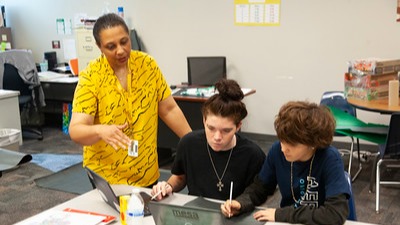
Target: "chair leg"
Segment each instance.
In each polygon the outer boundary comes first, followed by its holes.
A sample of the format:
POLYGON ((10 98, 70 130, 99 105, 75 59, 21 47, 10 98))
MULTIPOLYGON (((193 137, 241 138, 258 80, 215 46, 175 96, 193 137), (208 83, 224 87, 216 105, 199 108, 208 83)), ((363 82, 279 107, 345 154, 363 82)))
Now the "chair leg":
POLYGON ((380 195, 379 197, 380 191, 380 167, 383 161, 384 160, 380 159, 377 164, 376 177, 376 213, 379 213, 379 201, 380 199, 379 200, 380 195))
POLYGON ((362 170, 362 166, 360 152, 360 147, 359 140, 357 137, 357 147, 358 163, 358 169, 354 176, 352 178, 352 182, 354 182, 362 170))
POLYGON ((349 158, 348 173, 350 178, 352 177, 351 174, 352 161, 354 160, 351 160, 355 157, 353 156, 354 144, 354 139, 355 138, 351 137, 350 136, 351 140, 350 153, 349 158))
MULTIPOLYGON (((41 128, 24 127, 22 128, 22 132, 34 134, 38 140, 43 140, 43 132, 41 128)), ((28 137, 31 137, 31 135, 28 135, 28 137)))
POLYGON ((369 193, 373 193, 373 186, 376 181, 376 175, 377 163, 380 156, 380 153, 378 152, 374 154, 374 158, 372 166, 370 181, 369 189, 369 193))

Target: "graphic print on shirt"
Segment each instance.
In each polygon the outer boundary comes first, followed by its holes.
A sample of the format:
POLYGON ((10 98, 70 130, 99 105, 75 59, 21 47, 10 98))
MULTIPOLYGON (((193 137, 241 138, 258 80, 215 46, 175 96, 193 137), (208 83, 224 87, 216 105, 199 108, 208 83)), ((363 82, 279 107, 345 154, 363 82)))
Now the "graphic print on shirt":
POLYGON ((316 181, 315 177, 311 177, 307 176, 307 184, 304 179, 299 179, 300 185, 300 197, 301 195, 300 201, 295 202, 295 208, 302 206, 311 206, 317 208, 318 206, 318 198, 319 198, 317 189, 319 185, 320 184, 316 181))

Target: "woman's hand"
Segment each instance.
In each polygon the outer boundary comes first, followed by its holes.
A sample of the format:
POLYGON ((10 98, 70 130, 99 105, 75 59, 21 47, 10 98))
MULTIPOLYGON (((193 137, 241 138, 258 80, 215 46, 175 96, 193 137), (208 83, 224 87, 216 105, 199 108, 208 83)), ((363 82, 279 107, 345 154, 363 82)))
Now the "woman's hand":
POLYGON ((231 217, 239 214, 241 208, 241 204, 237 201, 236 200, 232 200, 232 202, 229 200, 228 200, 223 204, 221 204, 221 210, 224 216, 229 218, 231 217))
POLYGON ((253 215, 254 218, 259 221, 275 221, 275 213, 276 209, 274 208, 269 208, 265 209, 255 212, 253 215))
POLYGON ((118 148, 127 149, 131 142, 130 138, 123 133, 123 129, 124 129, 129 125, 126 123, 122 125, 102 125, 97 127, 97 132, 101 139, 103 140, 110 145, 111 145, 116 151, 118 148))
POLYGON ((151 193, 152 197, 153 195, 155 200, 156 199, 158 201, 162 199, 166 196, 172 194, 173 190, 170 184, 164 181, 160 182, 157 183, 157 184, 153 186, 151 193))

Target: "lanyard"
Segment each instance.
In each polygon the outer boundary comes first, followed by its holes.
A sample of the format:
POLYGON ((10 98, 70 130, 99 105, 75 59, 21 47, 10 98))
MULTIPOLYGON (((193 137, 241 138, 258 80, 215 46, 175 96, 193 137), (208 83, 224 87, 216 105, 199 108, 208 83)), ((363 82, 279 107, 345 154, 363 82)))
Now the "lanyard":
POLYGON ((117 86, 116 88, 117 92, 121 95, 121 99, 124 103, 125 101, 126 113, 127 118, 128 122, 128 126, 129 125, 134 121, 132 117, 132 113, 133 107, 131 102, 130 101, 132 87, 131 82, 132 84, 132 75, 130 70, 129 69, 127 76, 126 83, 127 81, 127 85, 126 91, 123 87, 117 77, 114 78, 116 78, 117 86))

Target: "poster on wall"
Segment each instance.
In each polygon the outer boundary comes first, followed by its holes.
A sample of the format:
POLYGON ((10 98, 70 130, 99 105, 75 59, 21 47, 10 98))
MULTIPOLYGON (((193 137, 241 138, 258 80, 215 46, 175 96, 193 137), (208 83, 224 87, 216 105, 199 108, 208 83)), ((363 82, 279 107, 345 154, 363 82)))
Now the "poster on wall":
POLYGON ((395 21, 400 22, 400 0, 397 0, 397 20, 395 21))
POLYGON ((280 26, 280 5, 281 0, 234 0, 234 7, 235 11, 234 15, 235 21, 235 25, 244 26, 280 26))

